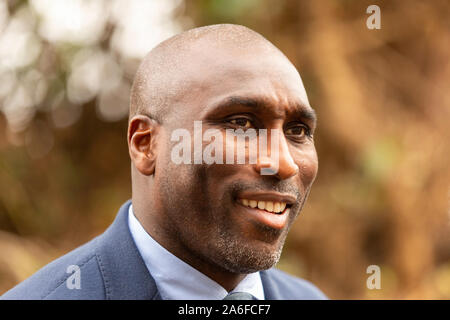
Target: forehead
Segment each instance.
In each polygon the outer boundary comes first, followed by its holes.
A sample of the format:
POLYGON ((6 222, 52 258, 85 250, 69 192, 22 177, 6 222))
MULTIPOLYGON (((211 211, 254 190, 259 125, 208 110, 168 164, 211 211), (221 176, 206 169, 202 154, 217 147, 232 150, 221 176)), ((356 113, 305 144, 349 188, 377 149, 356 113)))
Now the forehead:
POLYGON ((254 52, 235 50, 219 50, 213 47, 207 55, 199 53, 184 68, 185 88, 182 101, 189 110, 191 116, 200 116, 208 106, 213 105, 230 96, 251 97, 266 101, 273 105, 290 105, 299 104, 309 107, 309 102, 301 78, 294 66, 279 52, 254 52))

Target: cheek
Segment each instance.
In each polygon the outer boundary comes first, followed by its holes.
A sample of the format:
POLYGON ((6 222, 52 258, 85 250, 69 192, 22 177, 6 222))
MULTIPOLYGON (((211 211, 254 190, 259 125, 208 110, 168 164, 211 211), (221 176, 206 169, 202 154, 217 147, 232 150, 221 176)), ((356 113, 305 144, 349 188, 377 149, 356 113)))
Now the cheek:
POLYGON ((300 178, 302 183, 305 188, 309 188, 314 181, 316 177, 318 170, 318 159, 316 151, 314 147, 304 150, 299 151, 296 155, 296 164, 298 165, 300 173, 300 178))

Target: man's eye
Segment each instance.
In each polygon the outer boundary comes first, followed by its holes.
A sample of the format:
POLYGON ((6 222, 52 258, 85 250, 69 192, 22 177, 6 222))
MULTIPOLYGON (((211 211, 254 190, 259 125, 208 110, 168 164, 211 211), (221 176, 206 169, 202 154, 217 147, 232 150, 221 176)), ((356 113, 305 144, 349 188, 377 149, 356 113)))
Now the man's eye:
POLYGON ((309 130, 305 126, 301 125, 293 127, 287 129, 286 132, 287 135, 291 135, 298 136, 302 137, 306 135, 309 135, 309 130))
POLYGON ((231 122, 232 124, 243 128, 243 129, 247 129, 252 127, 252 124, 248 119, 244 118, 238 118, 230 120, 230 124, 231 122))

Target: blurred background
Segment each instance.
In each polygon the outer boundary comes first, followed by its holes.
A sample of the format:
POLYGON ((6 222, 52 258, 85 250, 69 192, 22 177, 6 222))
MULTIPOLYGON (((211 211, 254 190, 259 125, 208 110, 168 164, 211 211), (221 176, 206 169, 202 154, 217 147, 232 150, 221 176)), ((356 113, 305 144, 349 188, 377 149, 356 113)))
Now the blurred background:
POLYGON ((131 197, 130 168, 126 139, 127 117, 130 85, 140 60, 156 44, 174 34, 193 27, 219 23, 235 23, 247 26, 260 33, 279 47, 296 66, 302 76, 312 106, 317 110, 319 121, 316 139, 320 168, 307 205, 291 231, 278 267, 313 282, 332 299, 450 299, 450 172, 449 168, 450 58, 450 1, 378 1, 210 0, 193 1, 185 0, 49 0, 19 1, 0 1, 0 294, 25 279, 47 263, 98 235, 112 222, 120 205, 131 197), (381 7, 381 30, 368 30, 366 8, 373 3, 381 7), (369 290, 366 285, 368 265, 378 265, 381 269, 381 289, 369 290))

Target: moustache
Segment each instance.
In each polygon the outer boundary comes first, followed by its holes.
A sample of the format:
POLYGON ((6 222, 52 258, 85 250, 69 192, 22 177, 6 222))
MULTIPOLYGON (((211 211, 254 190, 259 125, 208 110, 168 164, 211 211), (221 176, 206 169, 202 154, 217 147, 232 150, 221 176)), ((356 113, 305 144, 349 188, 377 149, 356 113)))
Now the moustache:
POLYGON ((274 191, 277 192, 290 195, 296 199, 296 203, 300 202, 303 196, 297 186, 293 185, 292 182, 286 180, 280 181, 270 181, 266 179, 262 179, 257 182, 252 182, 240 180, 234 181, 230 186, 230 191, 233 197, 235 198, 237 194, 243 192, 247 191, 268 192, 274 191))

